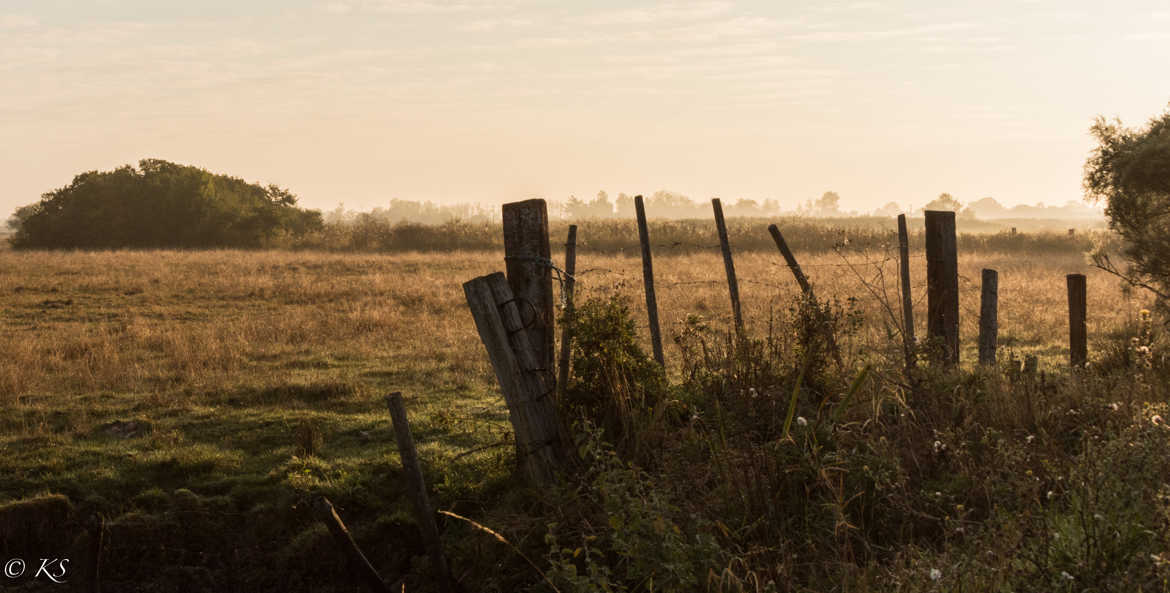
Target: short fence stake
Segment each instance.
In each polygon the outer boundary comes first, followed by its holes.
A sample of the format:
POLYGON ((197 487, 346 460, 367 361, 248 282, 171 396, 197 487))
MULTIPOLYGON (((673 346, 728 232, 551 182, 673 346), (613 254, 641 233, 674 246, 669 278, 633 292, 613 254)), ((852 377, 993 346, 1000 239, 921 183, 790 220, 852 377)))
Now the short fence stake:
POLYGON ((983 365, 994 365, 996 361, 997 333, 998 331, 997 310, 998 279, 996 270, 984 269, 982 273, 981 302, 979 346, 979 363, 983 365))
POLYGON ((772 224, 767 228, 773 239, 798 283, 802 291, 806 296, 810 294, 812 289, 808 280, 802 271, 797 261, 776 224, 772 224))
POLYGON ((104 533, 104 518, 99 514, 95 514, 91 519, 88 528, 90 537, 89 544, 89 557, 87 593, 101 593, 101 561, 104 533))
POLYGON ((955 227, 955 213, 951 211, 925 211, 928 290, 928 336, 933 339, 941 339, 943 347, 942 360, 945 366, 956 366, 959 362, 959 303, 957 253, 955 227))
POLYGON ((390 593, 391 589, 386 584, 368 560, 352 537, 349 531, 337 513, 332 503, 325 496, 320 496, 313 502, 313 507, 318 519, 324 523, 332 534, 336 542, 353 568, 359 575, 369 590, 374 593, 390 593))
POLYGON ((569 377, 574 305, 575 265, 575 248, 577 229, 577 225, 570 225, 565 246, 565 278, 563 283, 564 307, 563 316, 565 321, 562 327, 557 386, 559 396, 563 396, 569 377))
POLYGON ((527 304, 525 314, 536 316, 530 322, 526 322, 527 332, 541 368, 552 369, 554 362, 554 313, 552 285, 552 265, 550 254, 547 207, 542 198, 503 204, 502 215, 507 279, 516 298, 527 304))
POLYGON ((1087 310, 1086 277, 1082 274, 1071 274, 1067 276, 1067 283, 1069 310, 1069 328, 1070 364, 1074 367, 1083 367, 1087 360, 1087 329, 1086 324, 1087 310))
POLYGON ((906 216, 900 213, 898 220, 900 271, 903 326, 903 338, 907 372, 916 366, 915 334, 910 275, 909 244, 906 216))
POLYGON ((443 552, 436 523, 434 510, 430 505, 426 492, 426 487, 413 437, 410 429, 401 392, 393 392, 386 399, 405 476, 407 480, 407 489, 415 510, 415 517, 439 580, 440 591, 447 593, 454 593, 453 581, 443 552))
POLYGON ((658 315, 654 285, 653 270, 647 223, 642 195, 636 195, 635 200, 635 205, 639 235, 641 245, 644 283, 645 288, 647 311, 653 351, 655 359, 660 365, 665 366, 662 342, 659 326, 658 315))
POLYGON ((714 197, 712 204, 723 257, 737 336, 743 336, 743 323, 739 293, 731 250, 726 226, 720 200, 714 197))

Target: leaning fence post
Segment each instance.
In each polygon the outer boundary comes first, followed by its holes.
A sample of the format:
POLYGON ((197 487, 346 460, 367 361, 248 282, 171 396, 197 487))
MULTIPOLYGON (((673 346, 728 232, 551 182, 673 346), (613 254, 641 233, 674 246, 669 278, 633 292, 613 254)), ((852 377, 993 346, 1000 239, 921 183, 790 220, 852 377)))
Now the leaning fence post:
POLYGON ((901 293, 903 324, 903 338, 905 354, 906 367, 908 371, 916 367, 915 339, 910 275, 909 246, 908 232, 905 214, 899 214, 898 221, 901 293))
POLYGON ((559 361, 558 368, 559 373, 557 383, 558 395, 563 396, 567 384, 570 367, 570 358, 573 324, 575 275, 575 248, 577 229, 577 225, 570 225, 565 246, 565 277, 563 285, 564 307, 559 361))
POLYGON ((324 496, 319 495, 313 503, 313 509, 318 519, 326 525, 342 552, 370 591, 374 593, 390 593, 391 589, 386 584, 363 553, 352 536, 331 502, 324 496))
POLYGON ((998 278, 996 270, 984 269, 982 273, 979 345, 979 363, 983 365, 994 365, 996 361, 997 333, 998 333, 997 312, 998 278))
POLYGON ((807 297, 811 292, 811 286, 786 242, 776 224, 770 224, 768 229, 774 241, 798 283, 802 291, 807 297))
POLYGON ((554 396, 550 397, 555 390, 553 373, 542 367, 531 345, 515 298, 504 274, 497 272, 465 282, 463 288, 480 337, 485 346, 508 408, 515 435, 518 461, 533 482, 542 483, 552 480, 565 457, 554 396))
POLYGON ((438 577, 440 591, 447 593, 454 593, 453 581, 443 552, 435 519, 435 513, 428 500, 425 483, 413 437, 410 428, 401 392, 392 392, 386 399, 404 472, 408 486, 407 490, 414 506, 416 520, 419 525, 423 540, 427 548, 438 577))
POLYGON ((552 369, 554 362, 554 314, 552 284, 552 266, 549 243, 547 206, 543 198, 503 204, 502 215, 507 279, 516 298, 526 304, 524 313, 533 315, 531 322, 526 322, 527 332, 541 368, 552 369))
POLYGON ((1069 310, 1069 328, 1070 364, 1074 367, 1083 367, 1087 360, 1087 329, 1086 324, 1087 310, 1086 277, 1082 274, 1069 274, 1066 279, 1067 283, 1069 310))
POLYGON ((655 359, 661 366, 665 367, 663 348, 658 319, 658 315, 654 285, 653 270, 646 215, 642 196, 638 194, 635 198, 635 207, 642 255, 644 284, 645 288, 647 311, 653 351, 655 359))
POLYGON ((925 215, 928 288, 928 337, 941 339, 943 348, 942 357, 945 366, 954 366, 959 363, 959 301, 957 255, 955 228, 955 213, 951 211, 926 211, 925 215))
POLYGON ((728 235, 720 200, 714 197, 712 204, 727 278, 735 325, 737 335, 742 337, 743 331, 743 323, 739 293, 732 255, 730 248, 728 235))

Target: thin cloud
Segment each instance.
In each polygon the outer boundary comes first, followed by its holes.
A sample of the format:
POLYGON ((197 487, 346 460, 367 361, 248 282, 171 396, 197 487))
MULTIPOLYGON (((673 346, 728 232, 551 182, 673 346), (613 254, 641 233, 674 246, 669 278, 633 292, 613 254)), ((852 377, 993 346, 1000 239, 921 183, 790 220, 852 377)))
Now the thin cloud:
POLYGON ((491 32, 503 29, 512 29, 532 26, 536 21, 526 18, 489 18, 471 21, 460 25, 458 29, 465 32, 491 32))
POLYGON ((958 22, 954 23, 943 23, 912 27, 889 29, 846 31, 841 30, 812 32, 792 35, 787 39, 799 41, 839 42, 854 42, 877 41, 896 39, 916 38, 940 32, 949 32, 969 30, 977 27, 971 23, 958 22))
POLYGON ((732 8, 732 3, 721 1, 717 2, 688 3, 676 2, 663 2, 652 7, 615 10, 586 16, 577 20, 581 23, 588 25, 644 25, 671 22, 705 20, 724 14, 732 8))
POLYGON ((0 30, 25 29, 37 27, 39 23, 38 19, 27 15, 15 14, 4 14, 0 16, 0 30))

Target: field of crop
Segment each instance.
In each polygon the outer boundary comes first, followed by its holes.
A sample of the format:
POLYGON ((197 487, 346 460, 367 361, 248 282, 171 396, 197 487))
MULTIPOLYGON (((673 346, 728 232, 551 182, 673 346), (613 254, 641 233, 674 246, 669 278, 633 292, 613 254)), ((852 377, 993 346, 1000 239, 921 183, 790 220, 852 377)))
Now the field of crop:
MULTIPOLYGON (((504 268, 502 253, 485 251, 377 254, 270 251, 0 252, 0 516, 41 525, 56 511, 79 517, 96 510, 107 518, 106 580, 109 590, 270 590, 317 582, 315 590, 355 590, 325 528, 315 523, 305 503, 311 493, 327 493, 383 573, 392 578, 410 574, 416 544, 383 395, 403 391, 437 506, 479 519, 492 516, 492 508, 536 505, 510 491, 513 462, 507 415, 460 288, 463 281, 504 268)), ((1067 361, 1066 273, 1088 274, 1090 361, 1102 344, 1131 334, 1148 299, 1122 292, 1116 280, 1091 269, 1074 249, 1041 254, 1018 251, 960 251, 961 322, 964 366, 975 359, 981 267, 999 270, 1000 360, 1036 353, 1046 371, 1061 368, 1067 361)), ((835 298, 862 317, 861 328, 843 344, 848 368, 901 355, 885 303, 898 312, 896 260, 877 250, 801 256, 819 295, 835 298)), ((678 379, 681 353, 673 340, 696 314, 718 329, 730 328, 730 306, 718 251, 673 254, 667 248, 656 254, 655 265, 669 374, 678 379)), ((798 288, 778 254, 756 249, 736 256, 748 331, 764 336, 794 303, 798 288)), ((594 254, 584 247, 578 254, 578 301, 615 294, 627 295, 643 346, 647 348, 640 259, 626 255, 594 254)), ((458 558, 482 558, 474 570, 454 560, 456 572, 466 578, 490 560, 512 575, 483 589, 498 590, 535 578, 500 543, 467 530, 449 538, 458 558)), ((916 252, 912 273, 919 335, 925 335, 924 258, 916 252)), ((75 531, 63 530, 55 554, 83 556, 75 531)), ((46 538, 5 533, 9 553, 46 538)))

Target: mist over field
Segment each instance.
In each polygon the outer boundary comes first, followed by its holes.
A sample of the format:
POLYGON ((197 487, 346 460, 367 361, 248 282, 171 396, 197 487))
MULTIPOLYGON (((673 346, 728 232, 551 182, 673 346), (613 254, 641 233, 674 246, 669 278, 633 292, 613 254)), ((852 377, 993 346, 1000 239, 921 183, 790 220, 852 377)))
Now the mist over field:
POLYGON ((116 592, 709 593, 1168 592, 1170 580, 1170 80, 1170 11, 1163 0, 989 0, 976 4, 909 0, 782 3, 751 0, 203 0, 5 0, 0 6, 0 508, 0 590, 116 592))

